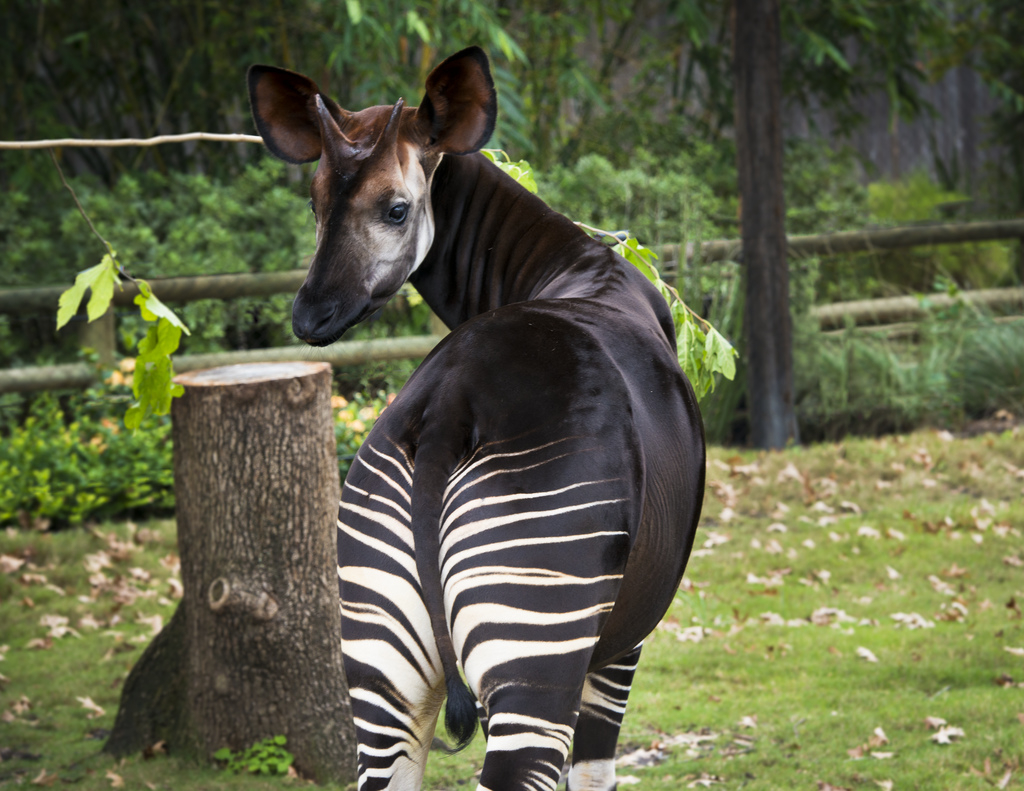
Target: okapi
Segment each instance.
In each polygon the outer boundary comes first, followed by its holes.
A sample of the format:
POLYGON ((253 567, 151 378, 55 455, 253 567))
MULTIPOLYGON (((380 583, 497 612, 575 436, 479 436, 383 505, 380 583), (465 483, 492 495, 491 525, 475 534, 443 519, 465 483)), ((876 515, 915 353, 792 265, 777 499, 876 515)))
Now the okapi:
POLYGON ((359 789, 419 789, 440 708, 447 695, 446 727, 463 747, 481 721, 487 741, 480 789, 554 789, 572 744, 571 791, 604 791, 615 787, 614 751, 642 641, 663 617, 677 589, 694 540, 704 490, 705 442, 696 398, 677 361, 673 323, 665 300, 636 268, 508 177, 479 152, 495 128, 496 95, 486 54, 475 46, 449 57, 429 75, 420 107, 376 106, 350 113, 322 94, 311 79, 289 71, 256 64, 247 74, 254 121, 270 152, 289 163, 318 162, 310 187, 317 248, 293 306, 293 331, 305 343, 323 347, 375 312, 409 280, 451 331, 427 357, 372 429, 346 477, 338 519, 338 567, 344 659, 357 732, 359 789))

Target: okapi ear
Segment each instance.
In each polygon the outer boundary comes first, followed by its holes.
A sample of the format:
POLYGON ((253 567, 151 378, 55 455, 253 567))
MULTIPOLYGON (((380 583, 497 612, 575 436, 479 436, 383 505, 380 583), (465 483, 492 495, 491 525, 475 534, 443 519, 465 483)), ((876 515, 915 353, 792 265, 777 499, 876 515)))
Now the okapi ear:
MULTIPOLYGON (((267 147, 273 155, 294 165, 318 160, 323 152, 317 108, 318 86, 310 79, 300 74, 272 66, 254 65, 248 69, 247 78, 250 103, 255 124, 267 147)), ((335 117, 343 111, 326 97, 321 97, 335 117)))
POLYGON ((497 99, 487 57, 483 50, 474 46, 455 54, 436 67, 427 78, 425 95, 417 112, 417 119, 426 129, 432 143, 445 153, 467 154, 476 152, 488 141, 494 129, 497 113, 497 99))

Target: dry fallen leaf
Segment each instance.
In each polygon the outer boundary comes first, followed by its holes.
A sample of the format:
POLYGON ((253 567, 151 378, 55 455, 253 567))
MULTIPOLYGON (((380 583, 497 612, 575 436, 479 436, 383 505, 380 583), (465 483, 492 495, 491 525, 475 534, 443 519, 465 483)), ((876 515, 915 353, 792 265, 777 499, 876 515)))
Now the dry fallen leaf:
POLYGON ((26 560, 7 554, 0 554, 0 573, 12 573, 17 571, 25 564, 26 560))
POLYGON ((623 755, 616 760, 616 766, 630 766, 642 768, 656 765, 663 762, 668 757, 666 753, 655 747, 649 749, 638 748, 623 755))
POLYGON ((163 618, 160 614, 155 614, 151 616, 142 616, 141 614, 136 616, 136 622, 150 627, 154 635, 160 632, 163 627, 163 618))
POLYGON ((741 718, 737 724, 737 727, 744 728, 755 729, 758 727, 757 722, 757 715, 748 715, 741 718))
POLYGON ((805 477, 796 467, 791 461, 777 474, 777 482, 781 483, 791 479, 802 484, 805 482, 805 477))
POLYGON ((883 746, 889 743, 889 739, 881 727, 876 727, 868 742, 870 747, 876 747, 883 746))
POLYGON ((857 656, 865 660, 870 663, 876 663, 879 661, 875 654, 870 650, 864 647, 857 647, 856 652, 857 656))
POLYGON ((86 715, 87 719, 92 719, 103 716, 106 713, 104 709, 96 704, 90 697, 76 697, 82 706, 84 708, 92 712, 86 715))
POLYGON ((836 786, 829 783, 818 780, 817 783, 818 791, 853 791, 848 787, 836 786))
POLYGON ((687 788, 709 787, 724 782, 719 776, 702 772, 700 776, 688 783, 687 788))
POLYGON ((49 775, 44 767, 35 778, 31 781, 33 785, 42 786, 52 786, 59 776, 55 773, 49 775))
POLYGON ((1020 656, 1024 657, 1024 647, 1014 647, 1004 646, 1004 650, 1016 656, 1020 656))
POLYGON ((943 725, 936 733, 931 736, 931 740, 941 745, 951 744, 953 740, 966 736, 962 728, 954 726, 943 725))
POLYGON ((896 613, 890 616, 896 622, 896 628, 905 627, 909 629, 928 628, 935 628, 934 622, 929 621, 917 613, 896 613))
POLYGON ((111 781, 110 786, 112 788, 124 788, 124 781, 122 777, 111 770, 106 771, 106 778, 111 781))

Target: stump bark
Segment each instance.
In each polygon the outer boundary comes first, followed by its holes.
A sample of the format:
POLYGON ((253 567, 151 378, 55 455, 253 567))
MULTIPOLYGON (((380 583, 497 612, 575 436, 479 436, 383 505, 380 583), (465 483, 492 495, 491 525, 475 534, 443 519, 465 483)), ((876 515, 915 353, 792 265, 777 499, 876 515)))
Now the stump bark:
POLYGON ((239 751, 265 738, 284 734, 298 772, 321 782, 349 782, 355 778, 355 740, 341 654, 340 616, 336 570, 336 518, 340 493, 330 401, 330 365, 325 363, 279 363, 229 366, 184 374, 176 379, 186 390, 172 407, 177 525, 184 596, 173 618, 144 653, 126 680, 116 721, 105 750, 116 755, 130 754, 164 739, 172 752, 207 759, 222 746, 239 751))

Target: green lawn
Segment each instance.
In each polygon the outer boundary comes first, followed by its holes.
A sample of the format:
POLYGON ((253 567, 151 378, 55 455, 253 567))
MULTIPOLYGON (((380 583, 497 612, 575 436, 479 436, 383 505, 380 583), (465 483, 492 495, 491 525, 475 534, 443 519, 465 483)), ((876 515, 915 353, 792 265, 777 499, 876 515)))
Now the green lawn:
MULTIPOLYGON (((766 453, 712 450, 702 528, 683 586, 665 621, 646 644, 620 743, 620 788, 974 789, 1024 786, 1024 430, 962 440, 934 432, 766 453), (953 731, 941 745, 925 718, 942 718, 953 731)), ((0 674, 0 784, 166 789, 277 788, 302 781, 234 777, 211 768, 193 769, 162 755, 118 763, 97 753, 116 710, 121 682, 156 629, 172 615, 177 595, 173 522, 150 522, 137 527, 121 522, 51 535, 10 530, 0 534, 0 674)), ((426 788, 472 788, 484 754, 481 737, 454 758, 435 754, 428 767, 426 788)))

